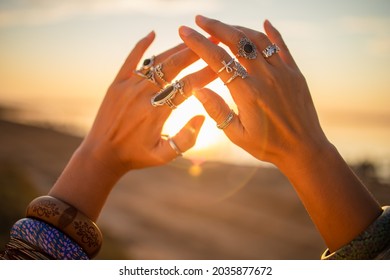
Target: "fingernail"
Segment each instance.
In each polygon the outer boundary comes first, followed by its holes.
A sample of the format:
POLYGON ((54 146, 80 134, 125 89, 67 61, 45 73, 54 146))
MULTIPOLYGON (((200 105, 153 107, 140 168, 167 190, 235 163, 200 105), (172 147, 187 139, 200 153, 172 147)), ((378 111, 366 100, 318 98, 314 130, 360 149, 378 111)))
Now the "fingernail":
POLYGON ((192 36, 190 35, 194 34, 194 30, 186 26, 181 26, 179 29, 180 36, 181 35, 185 37, 192 36))
POLYGON ((155 36, 155 31, 153 30, 150 32, 149 33, 146 37, 149 38, 155 36))
POLYGON ((205 23, 207 21, 212 20, 211 18, 201 15, 197 15, 196 18, 196 22, 201 23, 205 23))
POLYGON ((205 119, 206 118, 202 115, 199 115, 195 117, 192 124, 193 125, 192 128, 196 130, 199 130, 203 123, 204 123, 205 119))
POLYGON ((274 28, 274 27, 268 19, 266 19, 265 22, 265 24, 269 25, 270 27, 274 28))
POLYGON ((198 22, 204 22, 207 18, 206 17, 201 15, 197 15, 195 19, 197 23, 198 22))

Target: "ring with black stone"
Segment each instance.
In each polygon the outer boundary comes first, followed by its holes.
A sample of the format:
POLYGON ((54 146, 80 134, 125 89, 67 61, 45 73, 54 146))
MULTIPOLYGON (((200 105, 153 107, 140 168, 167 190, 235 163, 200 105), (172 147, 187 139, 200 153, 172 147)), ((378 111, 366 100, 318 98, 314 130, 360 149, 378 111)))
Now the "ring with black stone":
POLYGON ((144 60, 140 70, 147 70, 151 68, 154 64, 155 58, 154 54, 151 58, 148 58, 144 60))
POLYGON ((160 106, 167 105, 172 109, 178 108, 177 107, 172 101, 173 98, 175 98, 177 92, 179 91, 181 95, 185 96, 184 95, 183 88, 183 82, 181 81, 177 81, 167 86, 154 95, 151 99, 151 105, 155 107, 160 106))
POLYGON ((243 57, 247 59, 255 59, 257 56, 257 49, 255 45, 247 38, 246 37, 242 37, 239 42, 238 45, 238 52, 237 57, 243 57))

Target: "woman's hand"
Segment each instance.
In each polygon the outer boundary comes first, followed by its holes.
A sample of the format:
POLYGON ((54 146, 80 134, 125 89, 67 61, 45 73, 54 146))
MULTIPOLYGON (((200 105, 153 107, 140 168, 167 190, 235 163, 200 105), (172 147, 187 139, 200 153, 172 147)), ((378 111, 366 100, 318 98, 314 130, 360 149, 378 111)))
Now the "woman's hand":
MULTIPOLYGON (((155 67, 161 63, 160 76, 155 71, 152 81, 136 73, 137 67, 145 51, 152 42, 155 36, 154 31, 146 37, 139 41, 126 60, 109 89, 101 105, 94 123, 88 135, 73 156, 49 194, 71 204, 92 219, 96 220, 112 188, 120 177, 130 170, 135 169, 165 164, 177 157, 179 153, 183 153, 193 146, 204 120, 204 116, 195 116, 174 136, 170 139, 161 135, 163 126, 172 110, 168 105, 153 107, 150 101, 164 86, 178 75, 180 71, 200 58, 183 44, 177 46, 155 57, 154 62, 155 67)), ((183 92, 178 92, 172 100, 173 105, 178 105, 191 95, 194 88, 203 87, 217 77, 211 69, 206 67, 181 79, 183 92)))
MULTIPOLYGON (((257 57, 253 59, 247 59, 241 56, 237 57, 239 61, 247 70, 249 76, 244 79, 238 77, 227 84, 238 109, 238 113, 224 130, 229 139, 257 158, 279 165, 290 159, 295 161, 299 160, 303 150, 314 154, 319 149, 329 144, 322 130, 305 80, 290 53, 279 32, 267 20, 264 25, 267 35, 257 31, 242 27, 228 25, 216 20, 198 16, 196 20, 197 24, 211 35, 229 47, 233 54, 237 54, 239 50, 238 42, 243 38, 249 39, 257 47, 257 57), (262 56, 261 52, 273 43, 280 47, 280 52, 266 58, 262 56)), ((220 71, 223 61, 227 63, 231 60, 231 56, 219 46, 214 44, 197 32, 187 27, 181 27, 180 34, 184 42, 195 52, 206 61, 216 73, 220 70, 219 76, 226 83, 233 74, 226 71, 220 71)), ((222 123, 229 113, 230 109, 223 99, 209 89, 200 89, 195 94, 202 103, 209 114, 217 123, 222 123)))
MULTIPOLYGON (((132 51, 109 89, 96 118, 95 122, 82 147, 87 150, 91 150, 96 159, 107 164, 109 168, 116 172, 125 172, 129 170, 164 164, 177 157, 177 153, 171 146, 166 138, 161 135, 162 129, 172 109, 167 106, 155 107, 151 106, 151 99, 167 81, 174 79, 179 72, 197 60, 198 56, 182 44, 167 51, 155 57, 154 66, 162 63, 163 80, 155 74, 156 85, 147 79, 136 74, 136 68, 147 47, 151 44, 154 38, 154 33, 150 33, 147 37, 141 40, 132 51)), ((198 134, 204 120, 204 116, 196 116, 190 120, 178 134, 172 137, 173 141, 181 152, 185 152, 194 145, 198 134)), ((184 95, 178 93, 173 100, 174 105, 178 105, 184 101, 184 96, 190 96, 193 88, 202 87, 216 78, 214 72, 208 67, 183 78, 184 95)))
POLYGON ((228 25, 213 19, 197 16, 196 23, 212 36, 229 47, 234 54, 239 54, 238 59, 245 69, 234 63, 227 52, 197 32, 187 27, 180 27, 180 35, 187 46, 204 59, 227 85, 238 109, 238 114, 230 118, 230 109, 220 96, 208 89, 197 90, 196 95, 212 118, 216 121, 232 141, 259 159, 271 162, 278 166, 291 182, 312 219, 332 252, 349 242, 364 230, 381 214, 382 210, 364 186, 356 177, 334 147, 327 139, 322 130, 305 80, 298 68, 279 32, 267 20, 264 25, 266 34, 246 28, 228 25), (269 47, 276 49, 271 43, 276 43, 281 52, 262 57, 262 51, 269 47), (245 43, 239 45, 240 41, 245 43))

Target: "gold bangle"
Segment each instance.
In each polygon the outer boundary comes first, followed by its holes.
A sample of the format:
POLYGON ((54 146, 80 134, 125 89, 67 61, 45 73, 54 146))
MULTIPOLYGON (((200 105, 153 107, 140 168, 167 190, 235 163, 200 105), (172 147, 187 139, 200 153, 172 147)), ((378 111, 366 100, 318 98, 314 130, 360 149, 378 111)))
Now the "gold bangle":
POLYGON ((42 196, 33 200, 28 206, 26 212, 26 217, 38 219, 43 221, 55 227, 65 233, 76 242, 79 246, 83 248, 90 259, 97 255, 101 247, 103 238, 100 230, 96 224, 85 215, 72 206, 56 198, 49 196, 42 196))

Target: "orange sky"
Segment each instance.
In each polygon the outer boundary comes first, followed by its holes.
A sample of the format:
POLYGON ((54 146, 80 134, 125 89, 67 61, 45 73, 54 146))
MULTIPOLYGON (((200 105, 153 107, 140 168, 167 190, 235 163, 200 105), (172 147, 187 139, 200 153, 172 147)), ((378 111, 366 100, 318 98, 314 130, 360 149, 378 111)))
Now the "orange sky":
MULTIPOLYGON (((382 152, 376 152, 390 158, 390 147, 386 150, 386 143, 390 141, 390 112, 389 108, 390 92, 390 4, 389 0, 311 1, 307 0, 293 1, 284 0, 274 1, 193 0, 113 1, 75 1, 43 0, 37 1, 8 0, 0 2, 0 104, 20 105, 40 111, 44 117, 88 127, 106 90, 134 43, 151 30, 156 30, 157 39, 146 55, 152 55, 180 42, 176 28, 183 24, 195 27, 194 16, 198 13, 261 30, 262 21, 267 18, 281 31, 309 84, 324 127, 349 157, 354 152, 348 150, 351 140, 342 135, 341 124, 362 133, 353 136, 364 140, 368 130, 372 134, 371 145, 365 148, 368 155, 372 145, 382 146, 382 152), (75 104, 83 104, 83 108, 72 108, 75 104), (67 103, 72 104, 71 108, 65 108, 67 103)), ((219 143, 220 151, 214 150, 216 156, 231 149, 223 134, 215 128, 215 124, 209 119, 197 147, 204 147, 206 142, 219 143)), ((179 109, 167 126, 167 130, 174 131, 185 116, 183 112, 203 112, 195 100, 179 109)), ((218 81, 211 86, 228 99, 228 92, 218 81)), ((233 153, 239 158, 244 157, 237 148, 233 153)), ((363 141, 355 150, 365 145, 363 141)))

